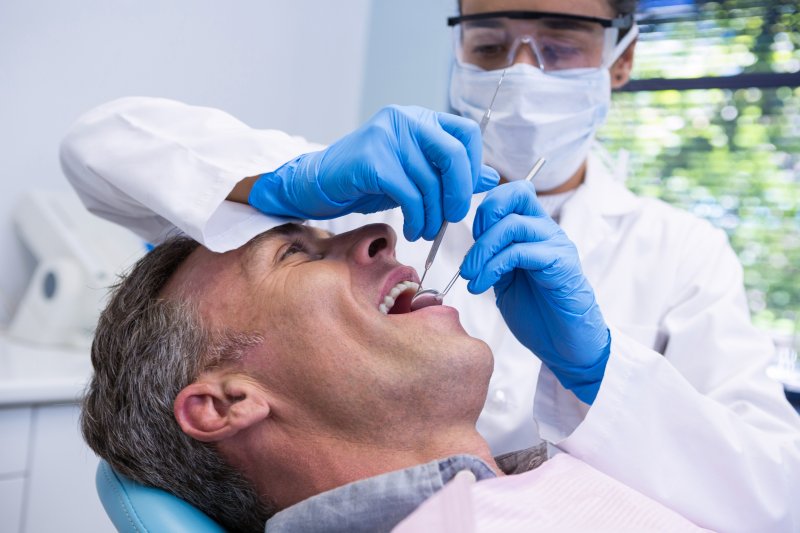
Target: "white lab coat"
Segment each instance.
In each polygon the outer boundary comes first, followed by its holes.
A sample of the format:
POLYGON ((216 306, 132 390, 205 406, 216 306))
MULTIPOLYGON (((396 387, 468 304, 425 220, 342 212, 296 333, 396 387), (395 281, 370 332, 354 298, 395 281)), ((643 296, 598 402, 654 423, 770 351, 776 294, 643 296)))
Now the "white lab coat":
MULTIPOLYGON (((448 302, 459 309, 466 331, 489 342, 497 360, 486 405, 478 426, 497 453, 535 443, 537 434, 557 447, 672 508, 700 526, 720 531, 791 531, 800 529, 800 419, 783 396, 782 388, 764 374, 773 352, 771 340, 751 326, 742 283, 742 270, 723 233, 705 222, 656 200, 638 198, 612 177, 598 157, 591 157, 584 185, 563 206, 560 224, 575 244, 612 334, 612 348, 603 383, 591 408, 578 400, 509 333, 497 311, 491 291, 479 296, 469 295, 461 281, 452 291, 448 302)), ((271 170, 299 154, 322 148, 278 131, 253 129, 221 111, 160 99, 129 98, 111 102, 82 116, 64 140, 61 154, 64 171, 90 210, 130 228, 154 243, 178 228, 215 251, 230 250, 285 219, 265 216, 246 206, 224 200, 239 179, 271 170)), ((455 271, 472 241, 470 228, 478 197, 464 223, 452 224, 429 278, 433 287, 441 287, 455 271)), ((353 215, 318 224, 338 232, 372 221, 386 222, 398 230, 403 226, 399 209, 368 216, 353 215)), ((420 268, 430 244, 399 239, 397 255, 401 261, 420 268)))

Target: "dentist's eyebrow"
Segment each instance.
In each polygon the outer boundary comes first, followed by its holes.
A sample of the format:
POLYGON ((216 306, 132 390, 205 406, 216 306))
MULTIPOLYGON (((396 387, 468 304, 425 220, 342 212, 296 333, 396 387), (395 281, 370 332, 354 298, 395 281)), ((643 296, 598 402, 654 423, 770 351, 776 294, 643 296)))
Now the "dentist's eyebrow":
POLYGON ((497 20, 488 19, 482 20, 477 20, 465 22, 465 27, 472 29, 475 28, 505 28, 506 25, 502 22, 497 20))
POLYGON ((590 23, 588 22, 554 18, 543 18, 542 22, 544 26, 550 29, 571 30, 592 33, 596 33, 598 29, 602 29, 599 25, 590 23))

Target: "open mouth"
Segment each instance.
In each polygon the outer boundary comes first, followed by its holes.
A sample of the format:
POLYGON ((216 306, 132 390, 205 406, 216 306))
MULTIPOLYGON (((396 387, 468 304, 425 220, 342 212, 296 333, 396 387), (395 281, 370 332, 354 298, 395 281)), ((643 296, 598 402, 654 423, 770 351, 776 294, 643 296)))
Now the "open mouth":
POLYGON ((384 298, 379 307, 380 312, 384 314, 403 314, 411 312, 411 302, 419 287, 419 284, 412 281, 401 281, 394 286, 384 298))

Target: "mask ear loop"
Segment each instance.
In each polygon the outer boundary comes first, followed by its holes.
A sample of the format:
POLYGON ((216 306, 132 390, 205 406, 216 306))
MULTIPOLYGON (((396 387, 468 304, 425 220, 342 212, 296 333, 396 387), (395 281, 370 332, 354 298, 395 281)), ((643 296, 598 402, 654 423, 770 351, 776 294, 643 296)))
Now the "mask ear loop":
MULTIPOLYGON (((639 34, 639 30, 638 25, 634 24, 628 32, 614 47, 611 54, 603 63, 602 68, 610 68, 638 36, 639 34)), ((607 32, 606 38, 607 40, 611 39, 616 40, 619 31, 617 28, 617 32, 607 32)))
MULTIPOLYGON (((638 25, 634 24, 627 34, 614 46, 612 53, 608 60, 604 61, 603 68, 610 68, 628 47, 639 35, 639 30, 638 25)), ((618 181, 624 183, 627 179, 628 171, 629 155, 628 151, 623 148, 618 152, 613 171, 614 178, 618 181)), ((613 36, 613 39, 616 40, 618 32, 607 32, 613 36)))

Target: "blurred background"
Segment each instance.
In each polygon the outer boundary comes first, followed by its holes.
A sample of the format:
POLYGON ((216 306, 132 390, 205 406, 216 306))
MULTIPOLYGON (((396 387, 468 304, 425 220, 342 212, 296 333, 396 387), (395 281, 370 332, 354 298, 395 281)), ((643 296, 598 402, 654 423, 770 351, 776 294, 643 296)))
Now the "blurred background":
POLYGON ((797 1, 730 0, 718 2, 646 2, 640 21, 641 36, 637 51, 634 79, 621 93, 615 95, 615 112, 601 136, 611 150, 629 150, 630 187, 640 194, 658 197, 707 219, 727 232, 743 265, 751 310, 757 325, 774 332, 791 333, 796 326, 800 302, 800 42, 800 14, 797 1))
MULTIPOLYGON (((452 35, 444 20, 455 12, 456 0, 346 1, 211 0, 0 0, 0 287, 0 331, 12 323, 36 278, 43 255, 21 228, 19 206, 36 220, 27 201, 32 190, 70 194, 58 163, 58 144, 72 122, 83 112, 105 101, 128 95, 161 96, 223 109, 256 128, 277 128, 319 142, 329 142, 357 127, 381 106, 393 103, 415 104, 446 111, 452 35)), ((788 372, 795 370, 800 324, 800 19, 797 0, 758 1, 754 0, 682 1, 641 1, 640 30, 633 81, 615 96, 610 120, 599 136, 629 174, 628 185, 639 194, 658 197, 705 218, 726 231, 744 267, 749 304, 756 324, 774 336, 782 359, 775 364, 788 372)), ((89 369, 85 349, 32 349, 35 342, 0 343, 0 517, 0 532, 67 530, 111 531, 93 492, 94 460, 75 431, 76 400, 89 369)), ((66 232, 59 240, 69 240, 70 225, 58 219, 51 225, 66 232)))

